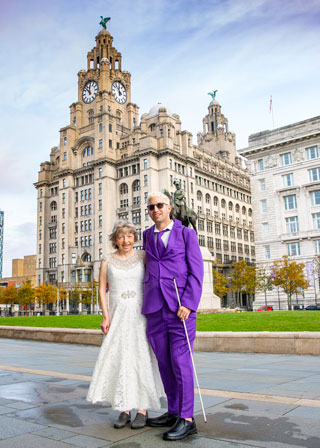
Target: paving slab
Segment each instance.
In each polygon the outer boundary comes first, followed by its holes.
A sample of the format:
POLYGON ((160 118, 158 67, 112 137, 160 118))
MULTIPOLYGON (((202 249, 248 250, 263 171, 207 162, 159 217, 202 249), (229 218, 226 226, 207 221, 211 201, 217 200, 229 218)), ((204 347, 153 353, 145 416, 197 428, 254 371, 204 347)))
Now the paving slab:
MULTIPOLYGON (((320 428, 318 424, 320 413, 320 381, 320 356, 230 353, 195 353, 195 360, 208 420, 206 425, 203 420, 199 396, 195 394, 195 409, 198 434, 172 444, 176 447, 215 448, 320 448, 320 428), (311 401, 299 402, 300 397, 311 401)), ((102 448, 111 446, 127 448, 148 448, 167 447, 171 444, 161 439, 165 429, 144 428, 138 431, 132 431, 129 425, 121 431, 112 427, 119 413, 99 404, 88 403, 85 399, 99 348, 94 346, 80 346, 31 341, 0 339, 1 362, 0 379, 0 448, 63 448, 71 447, 102 448), (29 370, 21 373, 19 369, 29 370)), ((148 411, 151 417, 166 411, 165 402, 161 411, 148 411)))

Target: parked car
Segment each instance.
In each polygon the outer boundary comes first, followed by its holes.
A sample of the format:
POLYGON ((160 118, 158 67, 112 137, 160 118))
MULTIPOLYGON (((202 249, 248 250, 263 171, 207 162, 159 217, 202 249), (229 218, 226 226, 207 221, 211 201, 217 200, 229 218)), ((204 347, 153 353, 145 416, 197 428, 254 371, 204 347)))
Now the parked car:
POLYGON ((273 311, 273 307, 271 306, 263 306, 259 308, 258 307, 257 311, 273 311))
POLYGON ((320 306, 318 305, 309 305, 304 309, 307 310, 319 310, 320 312, 320 306))

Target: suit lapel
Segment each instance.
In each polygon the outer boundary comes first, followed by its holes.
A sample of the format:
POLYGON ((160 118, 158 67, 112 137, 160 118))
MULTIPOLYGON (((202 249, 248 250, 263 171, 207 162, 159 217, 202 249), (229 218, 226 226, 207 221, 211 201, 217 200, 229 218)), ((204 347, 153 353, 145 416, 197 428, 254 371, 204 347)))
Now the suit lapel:
POLYGON ((178 231, 179 225, 177 222, 177 220, 174 220, 174 224, 169 236, 168 243, 164 253, 165 254, 170 251, 171 248, 175 247, 175 243, 177 239, 178 235, 178 231))
POLYGON ((158 255, 157 246, 156 248, 154 233, 154 226, 155 228, 154 224, 150 229, 148 233, 149 246, 151 254, 159 258, 158 255))

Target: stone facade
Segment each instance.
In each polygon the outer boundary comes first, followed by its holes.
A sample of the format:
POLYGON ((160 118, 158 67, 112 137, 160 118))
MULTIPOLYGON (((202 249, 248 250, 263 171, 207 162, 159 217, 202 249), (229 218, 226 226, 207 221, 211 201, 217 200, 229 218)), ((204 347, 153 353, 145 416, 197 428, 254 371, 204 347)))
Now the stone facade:
POLYGON ((33 287, 37 286, 36 285, 36 255, 28 255, 21 259, 12 259, 12 277, 7 277, 0 279, 0 286, 6 286, 8 285, 13 286, 20 287, 25 281, 30 280, 33 287))
POLYGON ((52 148, 49 161, 42 163, 36 187, 38 192, 37 235, 37 283, 48 282, 69 288, 74 282, 84 286, 93 278, 97 280, 101 256, 112 249, 108 237, 116 218, 127 218, 135 224, 138 230, 139 239, 136 245, 141 248, 142 231, 152 224, 147 213, 148 192, 166 189, 173 193, 175 189, 173 181, 178 178, 186 192, 189 207, 198 213, 199 244, 208 248, 212 255, 228 265, 242 257, 251 262, 255 260, 249 174, 242 167, 240 158, 236 156, 235 137, 228 129, 228 121, 221 113, 221 107, 215 99, 208 105, 209 113, 204 119, 204 132, 198 135, 198 145, 193 144, 191 133, 182 129, 179 115, 172 113, 162 104, 157 104, 139 118, 139 107, 131 102, 130 73, 122 69, 121 54, 112 46, 113 39, 106 29, 97 35, 95 48, 88 53, 87 70, 81 70, 78 75, 78 100, 70 106, 70 124, 60 130, 60 146, 52 148))
MULTIPOLYGON (((239 151, 248 161, 251 183, 257 263, 258 267, 262 266, 270 270, 274 260, 278 259, 285 255, 289 255, 301 262, 306 263, 306 275, 310 282, 310 287, 306 291, 293 298, 293 305, 307 305, 320 301, 319 290, 319 278, 318 267, 314 260, 315 255, 320 253, 320 117, 315 117, 310 119, 279 128, 272 131, 266 131, 254 134, 249 137, 249 146, 239 151)), ((284 293, 274 290, 267 293, 268 304, 272 304, 276 308, 286 309, 286 297, 284 293)), ((256 294, 255 307, 266 304, 264 294, 256 294)))

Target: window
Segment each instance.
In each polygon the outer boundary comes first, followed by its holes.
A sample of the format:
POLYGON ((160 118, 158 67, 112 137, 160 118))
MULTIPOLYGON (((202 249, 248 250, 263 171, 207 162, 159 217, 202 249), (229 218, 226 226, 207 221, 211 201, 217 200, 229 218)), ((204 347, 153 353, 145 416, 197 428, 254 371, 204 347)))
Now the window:
POLYGON ((109 139, 109 148, 112 148, 112 141, 113 140, 109 139))
POLYGON ((282 166, 283 166, 287 165, 292 164, 292 157, 291 152, 287 152, 289 153, 285 153, 280 155, 281 159, 282 166))
POLYGON ((315 252, 316 254, 320 254, 320 240, 316 240, 314 241, 315 245, 315 252))
POLYGON ((144 159, 144 169, 147 169, 148 167, 147 159, 144 159))
POLYGON ((99 178, 103 177, 102 176, 102 168, 99 168, 99 178))
POLYGON ((64 205, 65 201, 65 193, 62 193, 62 202, 64 205))
POLYGON ((203 235, 199 235, 199 245, 203 247, 205 246, 205 236, 203 235))
POLYGON ((99 123, 99 132, 102 132, 103 128, 103 127, 102 123, 99 123))
POLYGON ((197 200, 200 201, 202 200, 202 195, 201 191, 197 191, 197 200))
POLYGON ((311 182, 320 180, 320 167, 316 168, 308 170, 309 174, 309 181, 311 182))
POLYGON ((221 239, 217 239, 215 240, 216 244, 216 249, 221 249, 221 239))
POLYGON ((65 225, 63 222, 62 227, 62 234, 66 233, 65 232, 65 225))
POLYGON ((291 242, 293 243, 288 243, 288 255, 289 255, 293 256, 300 255, 300 243, 298 242, 291 242))
POLYGON ((98 206, 98 210, 102 210, 102 199, 100 199, 98 203, 99 205, 98 206))
POLYGON ((98 192, 100 196, 102 193, 102 183, 99 183, 98 188, 98 192))
POLYGON ((76 264, 76 253, 72 253, 72 264, 76 264))
POLYGON ((319 150, 318 146, 314 146, 312 147, 306 148, 307 156, 308 160, 315 159, 319 157, 319 150))
POLYGON ((120 186, 120 195, 123 195, 128 193, 128 185, 126 183, 122 183, 120 186))
POLYGON ((61 242, 61 246, 63 250, 65 247, 65 238, 62 238, 61 242))
POLYGON ((102 215, 99 215, 99 227, 102 227, 102 215))
POLYGON ((316 205, 320 205, 320 190, 315 190, 317 191, 312 191, 310 194, 311 198, 311 202, 313 206, 316 205))
POLYGON ((264 163, 263 159, 259 159, 258 162, 258 171, 264 171, 264 163))
POLYGON ((285 219, 286 223, 286 227, 287 233, 292 233, 299 232, 299 229, 298 216, 292 216, 294 217, 289 217, 285 219))
POLYGON ((261 201, 261 209, 263 213, 267 212, 267 201, 268 200, 264 199, 262 200, 261 201))
POLYGON ((40 202, 39 205, 39 211, 42 212, 42 202, 40 202))
POLYGON ((108 126, 109 132, 112 132, 112 125, 110 122, 108 126))
POLYGON ((62 208, 62 218, 65 218, 65 208, 62 208))
POLYGON ((120 208, 124 208, 128 207, 128 199, 123 199, 125 200, 120 200, 120 208))
POLYGON ((313 224, 313 228, 316 229, 320 229, 320 213, 314 213, 312 214, 313 224))
POLYGON ((144 186, 148 186, 148 175, 144 175, 144 186))
POLYGON ((264 236, 267 236, 269 233, 269 227, 268 223, 262 223, 263 228, 263 232, 264 236))
POLYGON ((103 254, 102 248, 101 247, 99 250, 99 258, 101 261, 103 254))
POLYGON ((132 186, 134 192, 136 191, 140 191, 140 180, 135 180, 132 185, 132 186))
POLYGON ((141 197, 139 196, 134 196, 133 199, 133 206, 139 206, 140 208, 141 201, 141 197))
POLYGON ((207 193, 205 196, 205 200, 206 204, 210 204, 210 195, 207 193))
POLYGON ((284 196, 285 208, 285 210, 289 210, 298 208, 297 207, 297 203, 296 196, 295 194, 293 195, 284 196))
POLYGON ((67 142, 67 137, 64 137, 64 146, 66 146, 67 142))
POLYGON ((293 173, 290 173, 282 176, 282 181, 283 187, 288 187, 293 185, 294 183, 293 177, 293 173))
POLYGON ((213 248, 214 246, 214 242, 212 237, 207 237, 208 248, 213 248))
POLYGON ((63 160, 67 160, 67 152, 64 152, 63 155, 63 160))
POLYGON ((139 212, 133 212, 132 215, 132 220, 133 224, 141 224, 141 213, 139 212))
POLYGON ((148 192, 145 192, 144 195, 144 203, 147 204, 148 202, 148 192))
POLYGON ((102 148, 103 146, 103 139, 99 139, 99 148, 102 148))
POLYGON ((259 182, 260 187, 260 191, 265 191, 266 188, 265 183, 265 179, 260 179, 259 182))
POLYGON ((204 231, 204 221, 202 220, 198 220, 198 229, 202 231, 204 231))
POLYGON ((223 249, 225 250, 229 250, 229 242, 227 240, 223 240, 223 249))
POLYGON ((212 233, 213 231, 213 227, 212 222, 208 221, 207 222, 206 226, 207 228, 207 232, 208 232, 212 233))
POLYGON ((66 179, 63 179, 63 188, 67 187, 66 186, 66 179))

